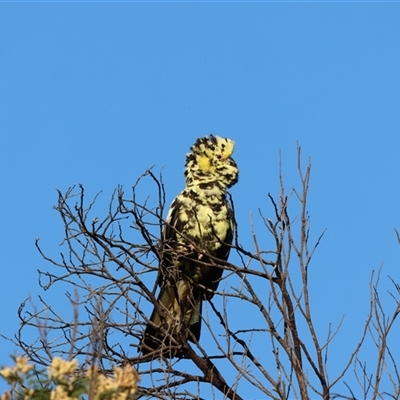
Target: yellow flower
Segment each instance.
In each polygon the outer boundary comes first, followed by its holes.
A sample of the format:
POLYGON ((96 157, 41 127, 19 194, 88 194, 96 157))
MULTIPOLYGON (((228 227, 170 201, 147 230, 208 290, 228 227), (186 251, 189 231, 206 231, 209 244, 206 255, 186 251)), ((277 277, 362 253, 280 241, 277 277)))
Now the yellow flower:
POLYGON ((20 356, 16 358, 16 368, 24 374, 28 372, 32 369, 33 369, 33 365, 28 365, 29 359, 25 357, 20 356))
POLYGON ((25 389, 24 394, 24 400, 28 400, 32 399, 33 395, 35 394, 35 390, 33 389, 25 389))
POLYGON ((86 373, 87 376, 90 380, 90 385, 89 392, 93 397, 94 399, 98 399, 103 392, 116 389, 115 383, 112 378, 108 378, 102 374, 104 373, 99 372, 97 367, 98 366, 94 365, 89 367, 86 373))
POLYGON ((11 396, 10 392, 6 392, 8 391, 4 392, 0 399, 3 400, 11 400, 11 396))
POLYGON ((62 386, 58 386, 54 389, 56 390, 51 391, 50 396, 50 400, 69 400, 71 399, 68 393, 64 387, 62 386))
POLYGON ((100 393, 104 392, 105 391, 113 390, 117 389, 116 383, 115 382, 112 378, 99 374, 98 377, 97 383, 98 387, 97 392, 100 393))
POLYGON ((97 366, 90 366, 86 374, 91 380, 90 384, 91 388, 90 391, 95 399, 101 398, 104 393, 108 391, 115 392, 106 396, 110 400, 127 400, 128 396, 137 392, 137 385, 139 378, 138 374, 134 368, 130 365, 128 365, 123 368, 117 367, 114 368, 114 377, 107 377, 102 373, 98 371, 97 366))
POLYGON ((15 359, 16 365, 17 366, 11 367, 3 367, 0 372, 0 375, 4 377, 9 383, 12 383, 18 381, 22 378, 24 378, 20 375, 23 375, 30 371, 32 368, 33 370, 33 365, 29 365, 27 364, 29 360, 28 358, 19 356, 15 359))
POLYGON ((115 380, 118 387, 120 389, 133 391, 133 394, 137 390, 138 374, 134 368, 130 365, 126 365, 123 369, 118 367, 114 369, 115 380))
POLYGON ((71 361, 65 361, 58 357, 54 357, 56 358, 53 358, 51 366, 48 367, 48 375, 49 379, 62 380, 64 379, 66 375, 70 375, 75 372, 78 366, 78 362, 76 359, 71 361))
POLYGON ((14 380, 12 379, 16 377, 15 376, 17 371, 15 367, 14 368, 10 368, 6 367, 8 368, 4 368, 0 371, 0 375, 2 375, 7 381, 14 380))

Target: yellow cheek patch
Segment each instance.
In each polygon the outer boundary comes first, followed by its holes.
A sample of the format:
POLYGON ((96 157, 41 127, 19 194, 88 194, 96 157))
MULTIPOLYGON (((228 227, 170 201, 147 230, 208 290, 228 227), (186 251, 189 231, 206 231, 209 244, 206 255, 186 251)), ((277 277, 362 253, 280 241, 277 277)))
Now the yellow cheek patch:
POLYGON ((209 171, 211 167, 211 163, 209 158, 208 157, 203 155, 204 156, 200 156, 198 160, 198 164, 200 168, 203 172, 207 172, 209 171))

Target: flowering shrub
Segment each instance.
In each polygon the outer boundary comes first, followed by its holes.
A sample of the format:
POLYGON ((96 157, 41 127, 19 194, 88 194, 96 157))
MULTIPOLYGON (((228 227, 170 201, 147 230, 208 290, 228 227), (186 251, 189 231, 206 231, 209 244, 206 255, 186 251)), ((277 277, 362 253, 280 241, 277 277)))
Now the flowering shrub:
POLYGON ((79 365, 77 360, 67 361, 57 357, 53 358, 51 365, 47 369, 47 374, 36 370, 26 357, 15 357, 15 366, 0 368, 0 375, 10 384, 10 390, 1 395, 1 400, 71 400, 85 397, 91 400, 132 400, 138 397, 138 383, 139 377, 136 371, 131 365, 127 365, 123 368, 115 367, 113 376, 106 376, 98 370, 96 366, 91 366, 83 375, 77 371, 79 365))

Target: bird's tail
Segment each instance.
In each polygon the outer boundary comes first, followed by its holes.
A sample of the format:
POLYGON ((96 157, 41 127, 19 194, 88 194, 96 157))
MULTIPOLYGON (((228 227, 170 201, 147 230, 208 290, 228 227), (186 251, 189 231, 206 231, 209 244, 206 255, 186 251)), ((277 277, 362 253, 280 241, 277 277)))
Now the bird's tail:
POLYGON ((200 336, 201 324, 202 292, 186 280, 179 280, 175 287, 168 285, 164 286, 161 290, 158 299, 161 316, 155 307, 151 315, 150 320, 146 327, 140 347, 141 353, 146 354, 164 348, 167 352, 170 347, 178 344, 180 339, 199 340, 200 336))

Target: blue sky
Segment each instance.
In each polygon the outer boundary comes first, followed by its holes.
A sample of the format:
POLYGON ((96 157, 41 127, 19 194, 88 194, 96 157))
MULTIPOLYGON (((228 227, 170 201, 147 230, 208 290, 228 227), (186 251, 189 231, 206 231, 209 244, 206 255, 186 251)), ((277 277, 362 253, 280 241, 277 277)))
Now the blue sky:
MULTIPOLYGON (((313 238, 327 228, 326 234, 313 261, 310 282, 321 335, 325 336, 330 322, 336 325, 345 314, 343 326, 336 343, 338 359, 354 344, 366 318, 371 270, 382 268, 382 289, 392 289, 387 275, 400 283, 400 251, 393 228, 400 229, 398 172, 400 168, 400 3, 218 3, 0 3, 0 149, 2 190, 0 211, 2 260, 1 300, 1 334, 12 335, 18 328, 17 308, 28 295, 42 294, 37 283, 37 269, 51 268, 40 257, 34 246, 35 237, 52 254, 57 254, 62 235, 62 224, 53 208, 57 200, 56 188, 63 191, 75 184, 82 183, 90 194, 103 190, 106 197, 119 183, 129 188, 143 171, 154 165, 156 171, 163 170, 168 202, 184 187, 183 168, 185 155, 197 137, 213 133, 236 140, 235 158, 240 168, 240 182, 232 189, 242 243, 251 247, 249 215, 256 219, 259 207, 272 215, 266 193, 278 194, 279 153, 282 157, 285 178, 288 188, 297 183, 296 144, 300 143, 305 163, 311 157, 312 171, 309 205, 313 238)), ((8 356, 16 349, 1 339, 0 364, 8 364, 8 356)), ((389 310, 393 305, 388 295, 385 302, 389 310)), ((254 222, 261 235, 261 222, 254 222)))

